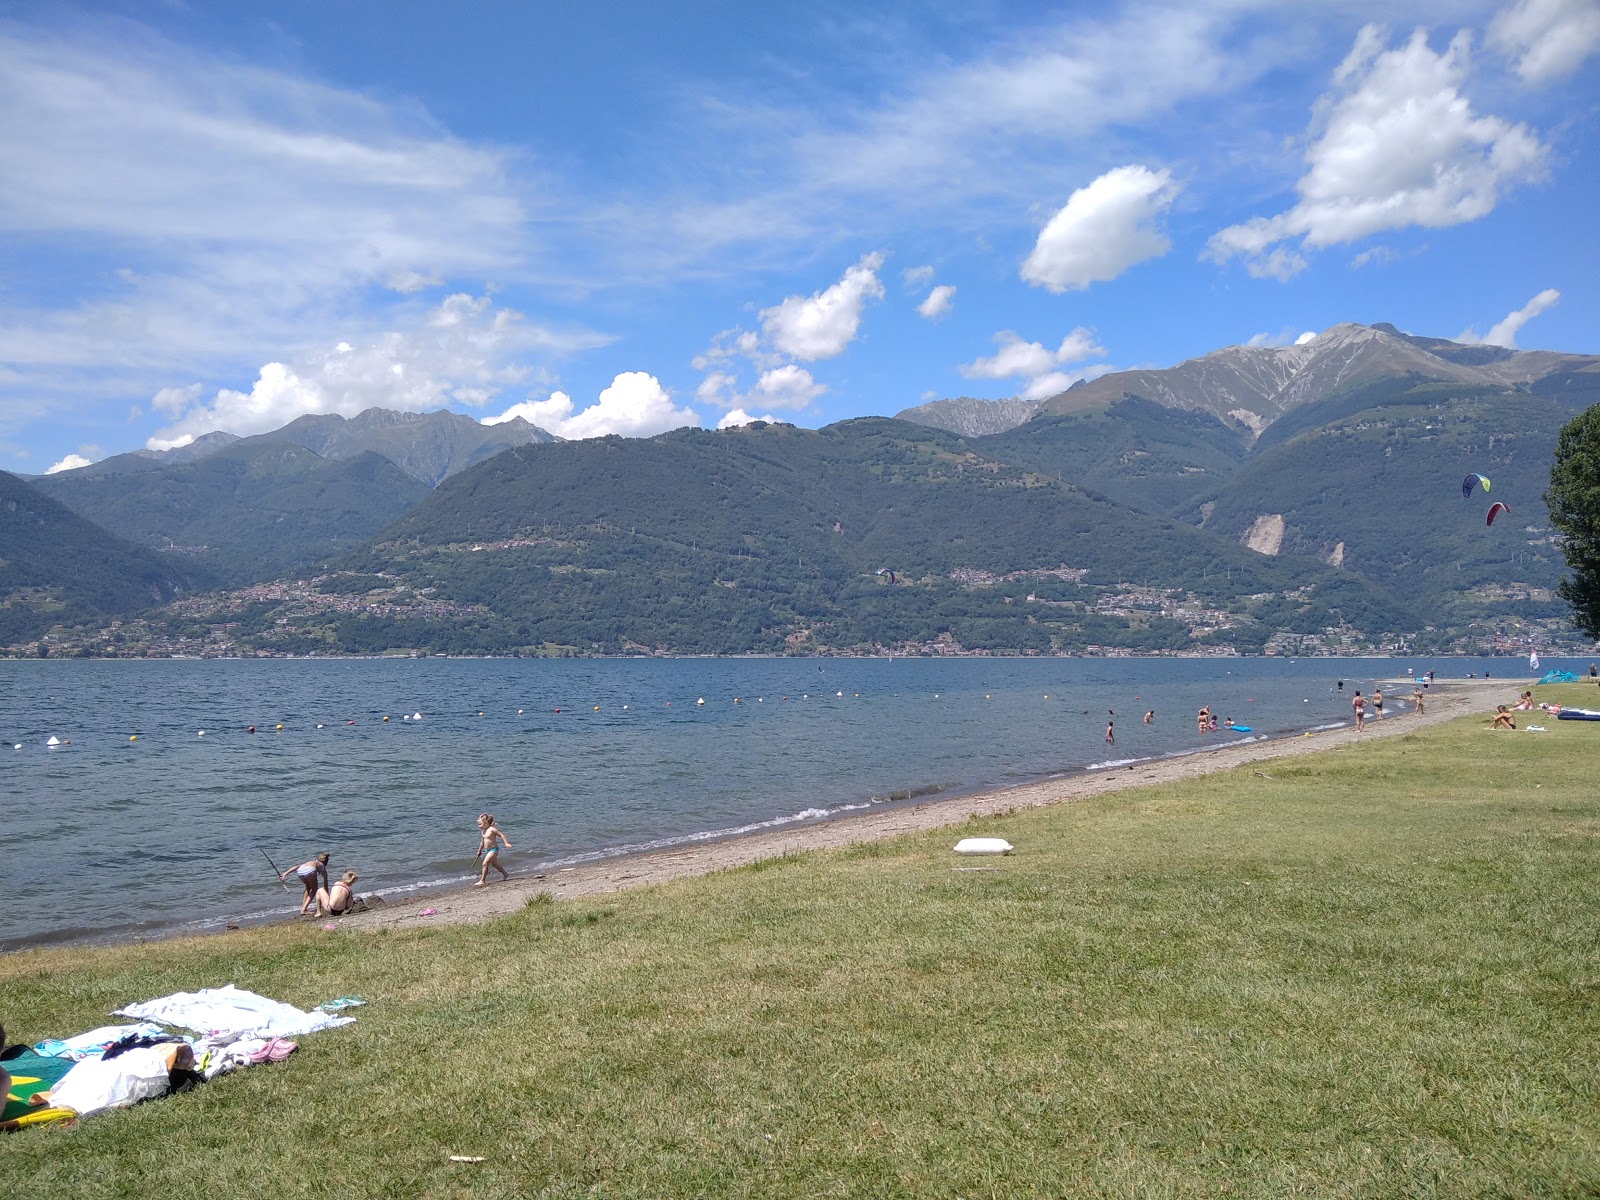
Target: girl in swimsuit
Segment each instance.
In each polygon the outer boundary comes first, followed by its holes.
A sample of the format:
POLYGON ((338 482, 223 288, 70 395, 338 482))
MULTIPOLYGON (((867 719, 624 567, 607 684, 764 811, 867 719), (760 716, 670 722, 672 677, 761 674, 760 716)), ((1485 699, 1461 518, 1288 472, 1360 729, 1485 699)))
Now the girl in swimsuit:
POLYGON ((330 856, 324 852, 288 871, 280 873, 280 882, 284 881, 291 873, 297 876, 305 890, 305 894, 300 911, 301 917, 309 914, 318 903, 319 881, 321 889, 326 889, 328 885, 328 876, 327 869, 330 856))
POLYGON ((346 871, 339 881, 334 882, 330 888, 319 888, 317 895, 318 909, 317 916, 332 915, 342 915, 351 909, 354 903, 353 884, 360 878, 355 871, 346 871))
POLYGON ((478 825, 480 832, 480 845, 477 857, 483 860, 479 879, 474 886, 481 887, 486 886, 488 870, 492 867, 498 871, 503 879, 509 879, 509 874, 499 862, 501 848, 508 850, 512 848, 502 831, 494 823, 494 819, 491 814, 481 813, 478 819, 478 825))

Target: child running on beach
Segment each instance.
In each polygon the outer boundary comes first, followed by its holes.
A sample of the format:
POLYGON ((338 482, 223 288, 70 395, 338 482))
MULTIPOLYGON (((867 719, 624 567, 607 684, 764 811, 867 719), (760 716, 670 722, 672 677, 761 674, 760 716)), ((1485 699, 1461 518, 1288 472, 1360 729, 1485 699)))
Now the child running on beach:
POLYGON ((478 818, 478 827, 480 831, 480 845, 477 856, 482 862, 479 879, 473 886, 480 887, 486 886, 488 870, 492 867, 500 873, 502 879, 509 879, 509 874, 499 862, 501 848, 507 850, 512 848, 508 840, 500 829, 495 825, 493 816, 488 813, 481 813, 478 818))

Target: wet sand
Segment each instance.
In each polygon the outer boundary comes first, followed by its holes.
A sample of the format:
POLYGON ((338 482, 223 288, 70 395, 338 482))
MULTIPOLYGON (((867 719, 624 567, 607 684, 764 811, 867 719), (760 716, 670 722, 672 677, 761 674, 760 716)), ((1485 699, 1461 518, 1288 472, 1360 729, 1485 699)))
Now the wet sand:
POLYGON ((1231 745, 1182 757, 1072 775, 1037 783, 895 807, 815 823, 597 862, 540 874, 513 875, 509 881, 435 891, 338 918, 338 927, 350 930, 477 922, 520 909, 533 896, 544 892, 559 900, 593 896, 690 877, 811 850, 836 848, 956 825, 973 816, 1001 814, 1027 808, 1075 802, 1126 789, 1183 780, 1239 766, 1330 750, 1358 752, 1361 741, 1392 736, 1472 713, 1488 713, 1530 685, 1529 681, 1495 679, 1435 682, 1425 701, 1425 715, 1415 714, 1407 691, 1392 693, 1390 711, 1382 722, 1368 718, 1364 732, 1351 727, 1231 745), (1393 705, 1403 700, 1406 708, 1397 712, 1393 705))

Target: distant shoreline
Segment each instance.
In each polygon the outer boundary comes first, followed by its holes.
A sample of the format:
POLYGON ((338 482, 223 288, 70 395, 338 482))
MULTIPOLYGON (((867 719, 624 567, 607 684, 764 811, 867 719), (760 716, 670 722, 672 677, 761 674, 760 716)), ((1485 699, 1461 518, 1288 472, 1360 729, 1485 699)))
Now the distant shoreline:
POLYGON ((1364 739, 1393 736, 1469 714, 1491 702, 1487 695, 1526 688, 1532 681, 1509 678, 1435 681, 1428 693, 1427 711, 1420 717, 1410 711, 1367 722, 1367 729, 1359 734, 1351 724, 1334 730, 1295 733, 1230 744, 1175 757, 1154 759, 1124 768, 1078 769, 1044 780, 1002 789, 987 789, 883 805, 866 812, 841 814, 811 823, 718 838, 662 850, 612 857, 544 873, 519 875, 481 889, 470 886, 442 886, 326 923, 349 933, 426 924, 472 923, 513 912, 541 893, 562 901, 659 884, 813 850, 831 849, 953 826, 976 816, 993 816, 1026 808, 1076 802, 1123 790, 1184 780, 1247 764, 1332 749, 1354 748, 1364 739))

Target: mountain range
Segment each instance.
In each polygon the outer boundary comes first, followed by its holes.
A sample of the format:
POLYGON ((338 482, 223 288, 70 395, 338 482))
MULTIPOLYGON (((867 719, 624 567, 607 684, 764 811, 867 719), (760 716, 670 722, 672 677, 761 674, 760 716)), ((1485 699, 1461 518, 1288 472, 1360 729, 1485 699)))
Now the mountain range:
MULTIPOLYGON (((275 432, 241 440, 218 433, 166 455, 141 451, 28 483, 175 569, 162 597, 207 586, 226 590, 184 599, 144 619, 154 646, 224 636, 233 648, 283 652, 834 652, 864 649, 1017 652, 1473 647, 1561 636, 1564 606, 1550 596, 1563 564, 1540 499, 1560 425, 1600 398, 1600 357, 1469 345, 1348 323, 1295 347, 1229 347, 1168 369, 1111 373, 1038 402, 954 399, 811 431, 761 422, 738 429, 563 442, 521 421, 488 427, 455 413, 304 417, 275 432), (1461 476, 1476 470, 1494 480, 1490 497, 1460 497, 1461 476), (1483 512, 1493 498, 1512 511, 1490 528, 1483 512)), ((105 652, 88 627, 124 600, 75 607, 79 646, 105 652)), ((10 567, 0 567, 0 603, 18 604, 10 567)))

